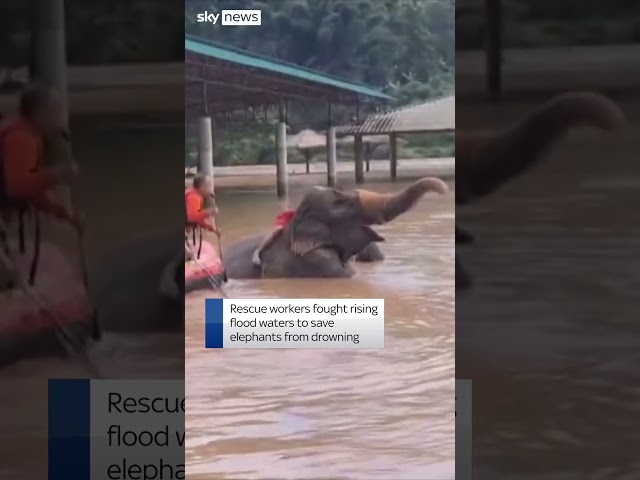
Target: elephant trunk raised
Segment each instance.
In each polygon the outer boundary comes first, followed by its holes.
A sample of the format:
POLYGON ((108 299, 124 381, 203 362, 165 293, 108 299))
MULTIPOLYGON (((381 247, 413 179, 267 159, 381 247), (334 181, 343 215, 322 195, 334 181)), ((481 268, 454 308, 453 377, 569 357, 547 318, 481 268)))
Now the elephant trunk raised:
POLYGON ((382 194, 366 190, 356 190, 362 209, 365 223, 370 225, 375 224, 383 224, 391 221, 412 208, 422 196, 428 192, 432 191, 442 194, 449 192, 449 189, 445 182, 436 178, 424 178, 415 182, 404 190, 395 194, 382 194))
POLYGON ((235 243, 227 249, 224 261, 229 278, 281 277, 300 278, 318 277, 327 278, 346 278, 355 274, 351 259, 367 262, 378 261, 385 257, 375 244, 385 240, 369 226, 389 222, 410 209, 425 193, 432 191, 444 194, 450 190, 443 181, 435 178, 425 178, 417 181, 399 193, 393 194, 382 194, 365 190, 346 192, 334 188, 314 187, 307 192, 300 203, 292 220, 269 246, 262 249, 260 256, 261 264, 259 269, 252 262, 252 254, 265 237, 248 238, 235 243))
MULTIPOLYGON (((546 154, 566 132, 577 126, 591 126, 608 132, 615 131, 626 124, 624 113, 612 100, 597 93, 581 92, 570 92, 551 99, 505 130, 493 133, 457 134, 456 139, 456 204, 467 204, 493 193, 510 180, 524 174, 542 160, 546 154)), ((457 287, 468 288, 471 284, 471 278, 456 257, 457 287)), ((473 243, 473 236, 456 225, 456 244, 473 243)))
POLYGON ((556 97, 545 103, 512 126, 500 132, 485 134, 457 134, 456 139, 456 204, 463 204, 492 193, 509 180, 523 174, 541 160, 546 152, 569 130, 577 126, 590 126, 606 131, 614 131, 625 123, 625 116, 618 106, 610 99, 599 94, 586 92, 570 92, 556 97))

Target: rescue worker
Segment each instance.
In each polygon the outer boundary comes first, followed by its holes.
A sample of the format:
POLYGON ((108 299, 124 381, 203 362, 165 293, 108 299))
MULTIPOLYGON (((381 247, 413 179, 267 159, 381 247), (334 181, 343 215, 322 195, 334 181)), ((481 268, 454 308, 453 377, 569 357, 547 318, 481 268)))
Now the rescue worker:
MULTIPOLYGON (((59 95, 53 89, 33 83, 25 88, 20 97, 18 115, 0 122, 0 213, 3 218, 0 235, 3 249, 10 259, 12 254, 7 233, 13 213, 18 215, 19 250, 22 255, 25 249, 25 234, 23 217, 26 212, 35 212, 34 253, 28 281, 33 285, 38 269, 40 246, 40 226, 37 213, 41 212, 70 223, 75 229, 80 230, 83 226, 82 216, 71 214, 66 207, 54 200, 51 196, 56 187, 70 183, 78 174, 77 166, 72 164, 50 167, 44 165, 45 141, 63 132, 60 121, 62 104, 59 95)), ((11 286, 11 280, 6 284, 11 286)))
POLYGON ((221 231, 211 221, 218 212, 217 207, 209 208, 205 208, 205 199, 213 196, 213 183, 210 176, 202 174, 197 174, 193 180, 192 187, 185 192, 185 202, 186 210, 187 230, 191 230, 199 228, 212 232, 219 236, 221 231))
POLYGON ((1 161, 0 178, 0 207, 5 215, 13 210, 23 210, 31 208, 51 215, 67 222, 79 230, 82 226, 81 217, 70 213, 67 208, 50 198, 53 189, 59 185, 68 184, 79 174, 76 164, 47 167, 43 165, 44 145, 47 136, 57 134, 61 129, 59 120, 60 116, 61 100, 55 91, 47 87, 34 84, 25 88, 21 96, 18 115, 14 118, 7 119, 0 124, 0 157, 1 161))
POLYGON ((196 237, 198 230, 203 229, 214 233, 219 236, 220 231, 212 220, 218 211, 216 207, 210 208, 205 208, 205 200, 213 195, 213 183, 211 177, 199 173, 193 180, 192 187, 185 191, 185 200, 186 218, 185 235, 184 256, 180 256, 168 264, 162 272, 160 284, 160 291, 163 296, 174 301, 181 301, 184 297, 184 262, 196 259, 198 249, 196 237))

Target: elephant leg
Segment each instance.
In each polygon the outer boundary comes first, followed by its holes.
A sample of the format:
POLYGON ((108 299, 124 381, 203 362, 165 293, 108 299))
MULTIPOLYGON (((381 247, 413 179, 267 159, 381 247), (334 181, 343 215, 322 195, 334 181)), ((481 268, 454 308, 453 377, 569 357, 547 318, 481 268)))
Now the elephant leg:
POLYGON ((470 244, 475 242, 474 236, 469 232, 463 229, 456 224, 455 227, 455 243, 466 244, 470 244))
POLYGON ((369 263, 376 262, 384 260, 384 255, 377 244, 372 242, 363 250, 355 256, 355 261, 363 263, 369 263))
POLYGON ((459 260, 458 255, 455 255, 455 285, 456 289, 470 289, 473 285, 473 281, 471 276, 466 269, 459 260))

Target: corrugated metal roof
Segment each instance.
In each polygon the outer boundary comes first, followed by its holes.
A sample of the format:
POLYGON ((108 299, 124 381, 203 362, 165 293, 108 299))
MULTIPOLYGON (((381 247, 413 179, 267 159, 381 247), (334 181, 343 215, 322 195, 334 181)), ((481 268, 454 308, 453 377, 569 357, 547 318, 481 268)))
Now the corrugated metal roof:
POLYGON ((386 113, 368 117, 362 124, 345 125, 336 128, 336 135, 369 134, 412 133, 435 131, 448 131, 455 130, 455 96, 449 96, 440 99, 421 104, 405 107, 386 113))
POLYGON ((276 73, 357 93, 371 97, 393 100, 393 97, 389 96, 370 86, 336 77, 317 71, 234 48, 196 37, 185 35, 185 50, 195 53, 249 67, 270 71, 276 73))

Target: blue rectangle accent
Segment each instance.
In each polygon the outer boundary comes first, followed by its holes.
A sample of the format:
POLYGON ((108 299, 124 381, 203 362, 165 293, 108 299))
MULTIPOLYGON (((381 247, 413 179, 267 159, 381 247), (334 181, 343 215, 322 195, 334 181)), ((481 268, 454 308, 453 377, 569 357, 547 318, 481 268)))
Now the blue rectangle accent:
POLYGON ((224 339, 223 328, 223 299, 206 299, 205 304, 205 348, 223 348, 224 339))
POLYGON ((60 380, 50 379, 48 386, 48 480, 90 480, 90 379, 66 379, 60 380))

